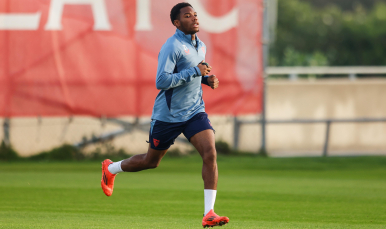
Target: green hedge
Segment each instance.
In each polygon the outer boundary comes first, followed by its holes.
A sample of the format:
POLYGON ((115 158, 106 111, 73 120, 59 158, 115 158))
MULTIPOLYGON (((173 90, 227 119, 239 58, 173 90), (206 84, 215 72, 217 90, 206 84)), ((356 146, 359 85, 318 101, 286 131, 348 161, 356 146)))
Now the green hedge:
POLYGON ((13 161, 18 160, 20 159, 17 153, 11 146, 7 146, 3 140, 0 145, 0 161, 13 161))
POLYGON ((0 146, 0 161, 72 161, 95 160, 103 160, 107 158, 114 160, 120 160, 123 158, 127 158, 131 156, 130 154, 126 152, 122 149, 116 149, 109 143, 103 143, 99 144, 93 152, 89 152, 87 153, 80 149, 71 145, 67 144, 57 147, 51 150, 42 152, 28 157, 20 157, 16 151, 10 146, 6 146, 3 141, 0 146))
MULTIPOLYGON (((3 141, 0 146, 0 161, 70 161, 81 161, 88 160, 92 161, 97 160, 103 160, 108 158, 114 161, 123 159, 132 156, 131 154, 122 149, 116 149, 110 142, 106 142, 97 144, 95 150, 91 152, 84 152, 83 150, 68 144, 63 145, 52 149, 53 150, 46 151, 27 157, 19 157, 17 153, 11 146, 6 146, 3 141)), ((250 152, 245 152, 235 151, 231 148, 229 144, 223 141, 216 141, 216 145, 217 153, 223 155, 237 155, 254 154, 250 152)), ((198 153, 193 147, 191 151, 187 153, 183 153, 177 148, 172 147, 165 156, 172 157, 180 157, 198 153)))

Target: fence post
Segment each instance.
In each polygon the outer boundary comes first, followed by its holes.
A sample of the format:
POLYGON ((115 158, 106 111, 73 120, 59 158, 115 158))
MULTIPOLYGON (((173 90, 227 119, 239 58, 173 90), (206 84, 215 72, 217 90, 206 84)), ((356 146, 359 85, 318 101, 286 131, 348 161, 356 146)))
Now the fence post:
POLYGON ((235 116, 234 119, 234 127, 233 134, 234 132, 233 141, 233 146, 234 150, 238 150, 240 129, 240 123, 237 118, 237 116, 235 116))
POLYGON ((298 78, 298 74, 296 73, 293 73, 289 74, 289 79, 292 81, 296 81, 298 78))
POLYGON ((9 135, 10 129, 10 119, 6 117, 5 119, 4 117, 3 127, 3 131, 4 135, 3 140, 6 146, 9 147, 10 145, 10 133, 9 135))
POLYGON ((349 78, 351 81, 356 80, 356 74, 354 73, 350 73, 349 76, 349 78))
POLYGON ((325 141, 323 153, 323 156, 326 157, 328 156, 328 150, 329 140, 329 136, 330 130, 331 120, 328 120, 326 123, 326 130, 325 141))

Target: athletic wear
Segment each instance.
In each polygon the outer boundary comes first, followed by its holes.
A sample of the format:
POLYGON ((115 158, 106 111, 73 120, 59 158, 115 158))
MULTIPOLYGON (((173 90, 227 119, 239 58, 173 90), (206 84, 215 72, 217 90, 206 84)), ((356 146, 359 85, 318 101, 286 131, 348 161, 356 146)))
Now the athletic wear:
POLYGON ((202 225, 205 229, 205 227, 220 226, 227 224, 229 222, 229 218, 227 217, 222 216, 218 216, 213 210, 210 210, 203 218, 202 223, 202 225))
POLYGON ((173 144, 176 138, 182 133, 184 134, 186 138, 190 141, 190 138, 196 134, 204 130, 210 129, 214 130, 206 113, 202 112, 197 114, 187 121, 175 123, 170 123, 157 120, 153 120, 151 123, 151 126, 149 134, 149 140, 152 149, 160 150, 164 150, 169 148, 173 144))
POLYGON ((113 163, 111 160, 107 159, 102 162, 102 174, 101 185, 102 189, 106 196, 111 196, 113 192, 114 185, 114 181, 116 174, 109 173, 108 166, 113 163))
POLYGON ((206 49, 205 44, 195 35, 195 42, 193 42, 190 35, 186 35, 181 31, 177 29, 175 34, 167 40, 162 47, 158 57, 158 64, 156 82, 156 86, 160 91, 155 100, 151 119, 172 123, 187 121, 195 115, 201 112, 205 112, 205 107, 202 98, 202 91, 201 82, 208 84, 206 80, 202 80, 200 69, 196 66, 205 59, 206 49))
POLYGON ((204 215, 206 215, 210 210, 214 210, 214 205, 215 203, 217 190, 208 189, 204 189, 204 194, 205 208, 204 215))

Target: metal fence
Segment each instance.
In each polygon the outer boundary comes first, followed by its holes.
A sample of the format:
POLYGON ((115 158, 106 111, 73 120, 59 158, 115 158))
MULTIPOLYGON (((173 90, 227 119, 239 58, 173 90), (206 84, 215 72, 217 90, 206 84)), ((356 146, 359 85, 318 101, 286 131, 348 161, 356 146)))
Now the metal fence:
POLYGON ((297 80, 299 75, 348 75, 350 80, 355 80, 357 77, 357 75, 386 75, 386 67, 380 66, 367 66, 361 67, 357 66, 353 67, 268 67, 266 71, 267 75, 288 75, 289 80, 297 80))

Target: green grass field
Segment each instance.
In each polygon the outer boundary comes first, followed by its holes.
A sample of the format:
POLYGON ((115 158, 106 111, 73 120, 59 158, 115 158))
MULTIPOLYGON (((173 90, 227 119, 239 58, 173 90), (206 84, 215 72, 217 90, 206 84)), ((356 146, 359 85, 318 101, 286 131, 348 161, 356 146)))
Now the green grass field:
MULTIPOLYGON (((164 158, 158 169, 135 173, 124 173, 117 176, 113 195, 106 198, 100 187, 100 162, 84 162, 42 163, 34 162, 0 163, 0 228, 201 228, 203 209, 203 186, 201 178, 201 160, 197 155, 183 158, 164 158)), ((230 217, 230 223, 222 228, 386 228, 386 157, 318 158, 263 158, 248 156, 241 157, 219 157, 219 184, 215 212, 230 217)))

